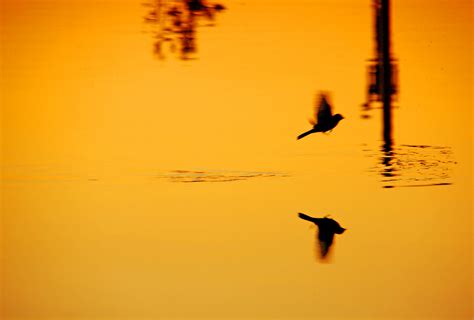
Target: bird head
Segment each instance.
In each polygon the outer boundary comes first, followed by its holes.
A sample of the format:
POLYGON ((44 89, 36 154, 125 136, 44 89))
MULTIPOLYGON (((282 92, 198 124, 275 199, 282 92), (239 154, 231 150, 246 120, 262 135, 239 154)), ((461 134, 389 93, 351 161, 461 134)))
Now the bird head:
POLYGON ((345 233, 343 232, 347 230, 345 228, 339 227, 339 228, 335 230, 336 235, 337 234, 340 234, 345 233))
POLYGON ((343 119, 345 118, 340 114, 336 114, 332 117, 338 122, 343 119))
POLYGON ((346 229, 340 226, 340 224, 336 221, 332 219, 326 217, 324 218, 326 222, 326 226, 330 228, 335 234, 340 234, 344 233, 345 230, 346 232, 346 229))

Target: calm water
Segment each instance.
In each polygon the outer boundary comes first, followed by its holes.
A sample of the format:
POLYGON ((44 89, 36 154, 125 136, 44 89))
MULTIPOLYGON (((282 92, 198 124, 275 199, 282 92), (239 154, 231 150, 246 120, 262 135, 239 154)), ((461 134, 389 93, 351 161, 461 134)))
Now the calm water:
POLYGON ((194 36, 197 50, 189 60, 183 60, 178 48, 164 47, 165 59, 159 59, 153 46, 157 29, 142 20, 150 9, 138 1, 54 0, 3 0, 2 5, 2 243, 1 269, 2 317, 6 319, 459 319, 472 318, 472 1, 393 1, 393 55, 398 59, 400 91, 394 110, 393 150, 382 150, 381 109, 370 110, 370 118, 360 116, 365 97, 367 60, 373 57, 371 1, 330 1, 222 1, 228 10, 217 13, 211 27, 205 20, 198 21, 194 36), (313 114, 314 95, 320 90, 330 91, 335 111, 346 117, 330 135, 314 134, 296 142, 296 136, 311 127, 306 120, 313 114), (298 212, 321 217, 329 214, 348 231, 336 236, 330 264, 315 260, 316 229, 297 217, 298 212))

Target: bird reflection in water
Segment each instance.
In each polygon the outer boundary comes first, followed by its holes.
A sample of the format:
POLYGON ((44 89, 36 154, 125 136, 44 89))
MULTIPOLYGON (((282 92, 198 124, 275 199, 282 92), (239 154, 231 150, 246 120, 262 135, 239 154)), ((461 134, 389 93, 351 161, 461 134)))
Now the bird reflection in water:
POLYGON ((309 221, 315 224, 318 228, 318 234, 317 239, 318 243, 317 246, 318 256, 321 260, 326 261, 329 257, 331 247, 334 241, 334 234, 342 234, 346 229, 341 227, 338 222, 332 219, 327 217, 321 218, 315 218, 307 215, 303 213, 298 213, 299 218, 309 221))
POLYGON ((215 15, 225 9, 224 5, 216 3, 209 3, 203 0, 149 0, 151 1, 143 4, 151 9, 143 20, 153 26, 153 34, 155 39, 153 52, 155 56, 162 60, 166 58, 163 48, 167 47, 172 52, 176 52, 181 60, 190 60, 196 58, 192 56, 197 52, 196 37, 196 28, 200 26, 203 20, 207 22, 206 26, 214 26, 215 15))

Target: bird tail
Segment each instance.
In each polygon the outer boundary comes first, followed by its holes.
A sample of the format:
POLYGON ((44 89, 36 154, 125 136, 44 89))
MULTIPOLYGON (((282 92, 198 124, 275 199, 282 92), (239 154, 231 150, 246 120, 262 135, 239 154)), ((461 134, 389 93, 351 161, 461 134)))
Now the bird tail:
POLYGON ((297 137, 297 141, 298 140, 305 137, 306 136, 312 133, 318 132, 313 129, 310 130, 301 134, 297 137))
POLYGON ((314 218, 303 213, 298 213, 299 218, 315 223, 315 220, 318 218, 314 218))

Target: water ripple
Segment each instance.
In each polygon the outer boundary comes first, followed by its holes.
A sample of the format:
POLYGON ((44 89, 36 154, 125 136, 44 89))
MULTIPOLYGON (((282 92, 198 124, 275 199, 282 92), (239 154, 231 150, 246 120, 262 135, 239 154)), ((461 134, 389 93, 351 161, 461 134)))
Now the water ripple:
POLYGON ((190 170, 173 170, 166 173, 158 175, 158 178, 166 179, 170 182, 179 183, 188 183, 211 182, 230 182, 261 178, 273 178, 288 177, 288 174, 277 172, 262 172, 230 171, 212 171, 190 170))
POLYGON ((408 144, 403 144, 396 146, 384 146, 379 150, 374 150, 366 149, 363 151, 368 153, 368 157, 378 159, 378 163, 367 171, 374 173, 382 177, 381 182, 384 188, 414 187, 443 186, 451 185, 451 176, 452 170, 456 162, 451 148, 444 146, 414 145, 408 144))

